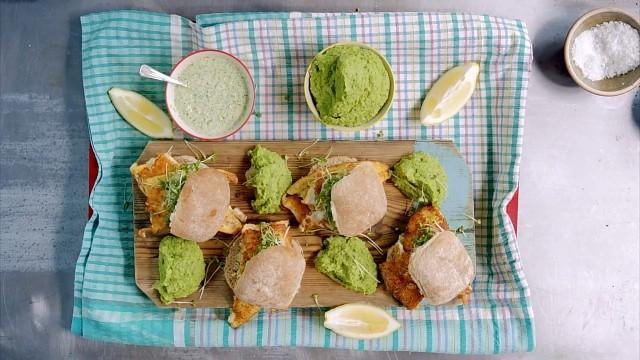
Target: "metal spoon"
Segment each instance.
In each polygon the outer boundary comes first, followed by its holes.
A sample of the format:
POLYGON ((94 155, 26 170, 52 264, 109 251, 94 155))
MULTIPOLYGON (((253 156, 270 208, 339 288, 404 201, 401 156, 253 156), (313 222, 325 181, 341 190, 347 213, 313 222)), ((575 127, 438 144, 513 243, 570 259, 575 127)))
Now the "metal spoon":
POLYGON ((168 82, 179 86, 188 87, 185 84, 147 65, 141 65, 139 72, 140 76, 147 78, 168 82))

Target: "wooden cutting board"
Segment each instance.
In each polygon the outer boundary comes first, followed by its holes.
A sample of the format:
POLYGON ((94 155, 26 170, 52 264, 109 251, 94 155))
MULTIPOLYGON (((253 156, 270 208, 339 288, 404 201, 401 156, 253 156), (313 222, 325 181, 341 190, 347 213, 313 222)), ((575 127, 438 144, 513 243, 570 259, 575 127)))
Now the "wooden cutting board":
MULTIPOLYGON (((260 215, 251 210, 250 201, 253 197, 252 190, 242 185, 245 181, 245 171, 251 166, 246 152, 258 143, 288 158, 288 162, 294 181, 307 174, 312 158, 324 157, 328 154, 349 156, 362 160, 375 160, 384 162, 392 166, 404 155, 414 151, 416 141, 323 141, 315 143, 311 141, 225 141, 221 142, 190 142, 207 155, 215 152, 216 158, 209 166, 226 170, 238 174, 239 184, 231 186, 231 206, 240 208, 248 217, 247 222, 271 221, 290 219, 292 236, 302 246, 307 264, 301 287, 292 304, 293 307, 309 307, 316 306, 312 295, 316 294, 320 306, 333 306, 352 302, 363 301, 383 306, 398 304, 381 284, 373 295, 363 295, 344 288, 316 270, 313 263, 316 253, 321 249, 322 239, 327 233, 306 234, 299 231, 294 217, 287 210, 271 215, 260 215), (298 155, 304 148, 308 148, 300 159, 298 155)), ((135 277, 137 285, 156 305, 166 307, 160 301, 157 291, 151 287, 159 277, 158 266, 158 248, 161 237, 142 238, 137 235, 139 229, 149 226, 149 215, 145 208, 145 197, 133 180, 134 207, 135 277)), ((463 159, 450 141, 421 142, 440 153, 440 159, 449 177, 449 193, 460 194, 455 187, 462 188, 466 198, 458 201, 459 205, 447 206, 446 199, 442 209, 452 228, 457 227, 457 223, 462 223, 465 228, 473 228, 473 223, 464 214, 473 215, 470 174, 463 159), (456 170, 448 171, 448 167, 456 170)), ((372 238, 384 251, 396 242, 398 235, 404 227, 408 219, 405 214, 411 202, 395 188, 390 181, 383 185, 389 202, 386 217, 372 231, 376 234, 372 238)), ((233 295, 220 269, 207 285, 202 296, 198 292, 167 307, 231 307, 233 295)), ((185 143, 178 141, 150 141, 136 162, 143 163, 170 148, 173 155, 194 155, 185 143)), ((206 259, 215 256, 223 259, 232 237, 216 235, 214 239, 199 244, 206 259)), ((475 261, 475 247, 472 231, 463 241, 475 261)), ((377 264, 384 261, 384 256, 369 245, 372 254, 377 264)))

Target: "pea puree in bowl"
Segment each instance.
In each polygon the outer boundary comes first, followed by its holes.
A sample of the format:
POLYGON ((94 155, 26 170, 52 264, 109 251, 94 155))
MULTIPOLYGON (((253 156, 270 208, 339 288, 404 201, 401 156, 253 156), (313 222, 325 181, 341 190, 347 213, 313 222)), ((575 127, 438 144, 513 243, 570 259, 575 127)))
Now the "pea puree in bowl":
POLYGON ((191 136, 204 140, 211 140, 220 139, 231 135, 238 131, 249 119, 253 112, 255 100, 255 88, 253 80, 246 66, 238 59, 232 55, 218 50, 205 49, 195 51, 189 54, 177 63, 171 73, 172 76, 188 86, 184 87, 168 83, 166 89, 166 100, 168 111, 178 127, 191 136))
POLYGON ((345 131, 356 131, 371 127, 385 116, 389 110, 394 96, 394 77, 391 67, 384 57, 375 49, 365 44, 354 42, 340 42, 326 48, 314 57, 307 70, 304 87, 306 101, 315 119, 332 128, 345 131))

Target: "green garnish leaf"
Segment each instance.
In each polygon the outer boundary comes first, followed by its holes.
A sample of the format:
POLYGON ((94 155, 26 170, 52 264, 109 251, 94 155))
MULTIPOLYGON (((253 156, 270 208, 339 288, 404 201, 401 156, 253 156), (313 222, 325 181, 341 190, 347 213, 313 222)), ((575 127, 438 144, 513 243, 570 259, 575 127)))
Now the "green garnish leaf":
POLYGON ((331 228, 335 230, 336 228, 335 220, 333 218, 331 207, 331 190, 334 185, 346 175, 346 173, 339 173, 337 174, 330 174, 325 180, 322 185, 321 190, 317 197, 316 202, 316 207, 323 210, 325 212, 325 216, 331 228))
POLYGON ((210 156, 204 159, 195 161, 194 163, 183 164, 176 170, 166 174, 166 178, 161 183, 165 190, 165 195, 164 206, 168 217, 174 210, 176 205, 181 191, 189 175, 201 168, 205 162, 211 161, 215 158, 215 154, 211 154, 210 156))
POLYGON ((414 247, 418 247, 424 244, 432 238, 435 233, 434 229, 430 227, 425 227, 420 229, 420 235, 419 235, 413 240, 414 247))
POLYGON ((262 222, 260 223, 261 237, 261 241, 260 245, 256 248, 255 255, 262 251, 273 246, 280 245, 283 243, 278 237, 273 229, 269 223, 262 222))

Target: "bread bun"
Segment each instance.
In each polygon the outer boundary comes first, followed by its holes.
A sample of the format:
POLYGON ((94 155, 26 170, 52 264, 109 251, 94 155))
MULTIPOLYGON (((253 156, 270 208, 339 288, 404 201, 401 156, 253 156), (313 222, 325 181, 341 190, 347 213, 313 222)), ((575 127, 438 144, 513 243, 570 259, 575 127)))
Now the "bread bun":
POLYGON ((387 209, 387 200, 383 185, 380 181, 376 170, 372 163, 364 161, 359 164, 346 176, 338 181, 331 190, 331 209, 338 233, 345 236, 355 236, 364 232, 376 224, 385 216, 387 209))
POLYGON ((226 258, 224 271, 225 279, 237 298, 243 302, 267 308, 280 309, 287 309, 299 289, 306 264, 301 246, 288 235, 288 220, 271 223, 269 225, 281 243, 255 253, 261 242, 261 226, 253 224, 246 224, 241 231, 242 235, 231 244, 226 258))
POLYGON ((235 295, 241 300, 247 303, 259 305, 266 308, 279 309, 287 309, 295 296, 299 289, 306 264, 300 247, 297 242, 292 242, 293 247, 281 246, 274 246, 261 251, 247 262, 243 272, 239 277, 233 289, 235 295))
POLYGON ((450 231, 443 231, 437 233, 425 244, 416 248, 410 256, 408 270, 412 278, 430 305, 438 305, 446 303, 452 300, 467 289, 474 277, 474 268, 473 263, 466 249, 454 233, 450 231))
POLYGON ((174 235, 186 239, 198 242, 207 241, 215 235, 223 222, 230 203, 230 189, 226 176, 214 168, 201 168, 188 177, 181 191, 174 211, 170 220, 170 232, 174 235))

